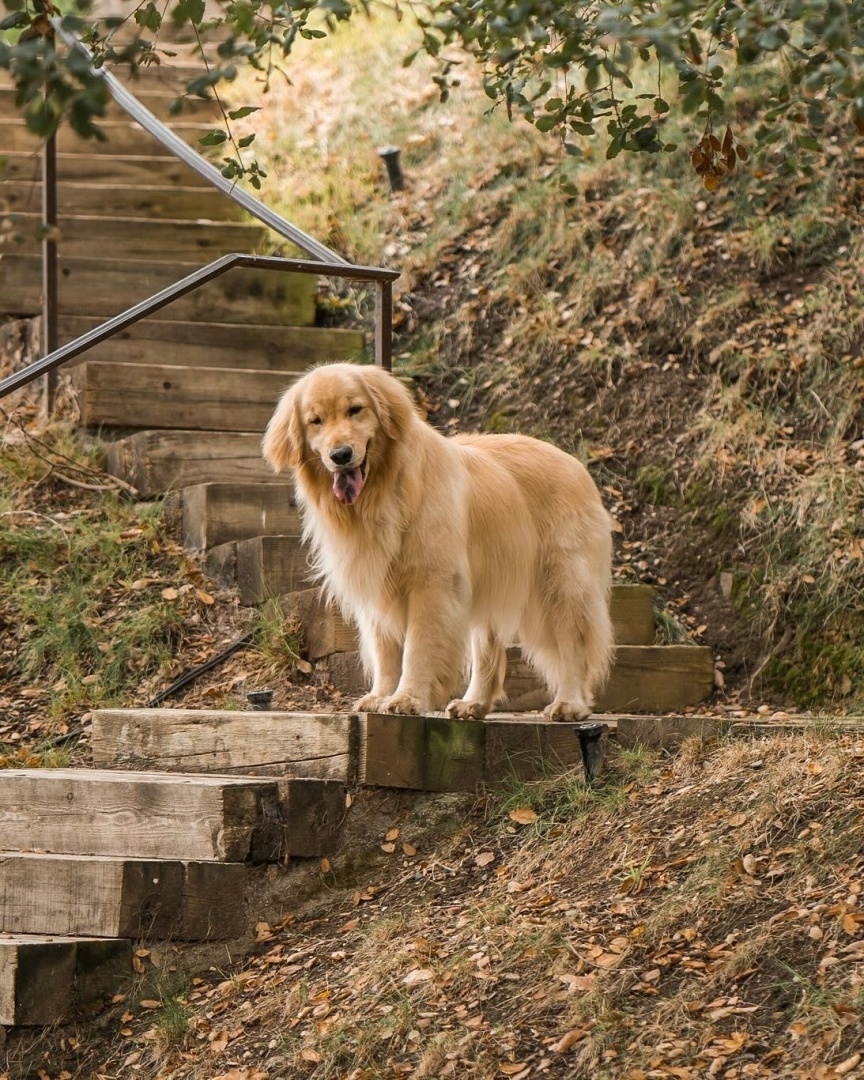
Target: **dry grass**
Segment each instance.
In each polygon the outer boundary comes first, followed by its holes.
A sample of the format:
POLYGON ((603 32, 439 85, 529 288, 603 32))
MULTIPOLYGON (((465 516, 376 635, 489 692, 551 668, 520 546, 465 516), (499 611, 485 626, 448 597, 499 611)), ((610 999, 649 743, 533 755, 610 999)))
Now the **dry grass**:
POLYGON ((403 817, 398 827, 421 848, 418 856, 392 858, 371 889, 335 894, 275 933, 256 958, 235 979, 202 984, 189 995, 189 1035, 181 1053, 167 1051, 158 1074, 162 1080, 197 1080, 221 1074, 225 1062, 242 1060, 262 1075, 367 1080, 396 1076, 452 1076, 483 1080, 502 1075, 566 1077, 710 1076, 782 1078, 817 1075, 820 1066, 847 1060, 856 1049, 864 999, 864 920, 860 920, 864 739, 826 734, 707 745, 691 741, 676 760, 616 756, 602 785, 576 799, 576 777, 552 778, 477 805, 486 812, 460 824, 452 841, 425 848, 421 820, 403 817), (227 1048, 212 1049, 206 1016, 240 1016, 227 1048), (538 826, 517 826, 507 810, 516 796, 539 811, 538 826))

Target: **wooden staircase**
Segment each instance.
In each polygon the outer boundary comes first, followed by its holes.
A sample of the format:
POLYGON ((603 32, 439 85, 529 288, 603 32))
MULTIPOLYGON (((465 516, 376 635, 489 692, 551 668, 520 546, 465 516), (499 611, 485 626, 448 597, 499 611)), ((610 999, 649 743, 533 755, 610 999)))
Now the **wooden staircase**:
MULTIPOLYGON (((506 714, 470 723, 428 717, 166 709, 101 710, 92 715, 93 769, 19 770, 0 774, 0 1025, 37 1025, 69 1020, 115 992, 129 976, 134 940, 169 938, 189 942, 240 938, 255 921, 243 898, 249 864, 318 857, 335 849, 345 812, 344 789, 364 785, 435 791, 467 791, 514 774, 526 779, 582 762, 577 725, 545 723, 539 716, 506 714)), ((360 686, 356 632, 311 589, 290 484, 269 474, 260 456, 260 435, 286 382, 314 361, 356 358, 364 350, 362 333, 316 327, 313 278, 244 273, 231 274, 92 350, 72 374, 84 429, 102 433, 107 468, 147 498, 171 491, 181 509, 183 542, 226 587, 236 587, 245 605, 278 596, 287 615, 300 621, 307 657, 332 683, 351 693, 360 686)), ((260 227, 239 219, 232 204, 177 163, 144 145, 145 136, 113 113, 104 147, 60 138, 61 343, 223 252, 256 248, 266 239, 260 227)), ((600 706, 638 729, 638 714, 684 709, 704 699, 713 687, 713 658, 708 648, 656 646, 651 589, 617 586, 612 601, 618 644, 614 673, 600 706)), ((34 234, 40 216, 37 147, 13 116, 9 89, 0 85, 0 156, 8 162, 0 200, 13 214, 14 235, 0 246, 0 307, 10 316, 31 317, 40 312, 39 256, 34 234)), ((517 709, 542 707, 544 691, 515 648, 510 651, 507 688, 517 709)), ((176 91, 154 74, 134 87, 155 112, 164 114, 176 91)), ((177 129, 196 138, 208 106, 195 102, 177 129)))

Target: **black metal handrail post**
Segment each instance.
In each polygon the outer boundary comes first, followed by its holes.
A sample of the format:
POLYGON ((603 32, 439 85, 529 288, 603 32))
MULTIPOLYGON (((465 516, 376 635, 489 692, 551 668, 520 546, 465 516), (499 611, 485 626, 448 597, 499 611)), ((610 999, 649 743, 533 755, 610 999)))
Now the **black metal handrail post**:
MULTIPOLYGON (((59 345, 58 324, 58 260, 57 229, 58 221, 56 135, 51 135, 45 141, 42 158, 42 314, 41 341, 43 354, 53 353, 59 345)), ((46 378, 44 402, 46 414, 50 417, 55 403, 58 380, 56 371, 50 370, 46 378)))
MULTIPOLYGON (((234 253, 221 257, 137 304, 76 339, 0 381, 0 398, 20 388, 39 376, 51 372, 101 342, 235 267, 296 273, 306 273, 372 282, 378 286, 379 294, 391 292, 393 280, 399 277, 399 272, 375 267, 367 267, 348 264, 324 264, 313 261, 292 260, 274 256, 258 256, 234 253)), ((381 350, 382 361, 388 356, 388 350, 381 350)))
MULTIPOLYGON (((50 136, 43 147, 42 328, 43 357, 0 381, 0 398, 46 374, 46 403, 49 413, 53 407, 57 384, 56 369, 114 334, 236 266, 315 274, 372 282, 376 289, 374 341, 375 363, 390 371, 392 367, 392 284, 400 272, 352 264, 271 210, 225 177, 142 104, 109 72, 93 68, 93 72, 104 80, 115 102, 171 153, 257 219, 299 247, 312 261, 234 254, 222 257, 144 300, 64 346, 58 347, 58 217, 56 136, 50 136)), ((91 61, 93 56, 79 38, 63 29, 60 19, 53 18, 53 29, 69 48, 81 50, 91 61)))

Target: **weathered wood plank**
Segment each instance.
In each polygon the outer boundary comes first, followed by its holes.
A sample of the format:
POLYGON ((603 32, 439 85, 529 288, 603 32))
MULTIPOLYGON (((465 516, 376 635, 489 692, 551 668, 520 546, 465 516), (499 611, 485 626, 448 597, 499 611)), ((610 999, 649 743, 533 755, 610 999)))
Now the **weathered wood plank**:
POLYGON ((128 939, 64 938, 41 935, 8 935, 0 938, 0 1025, 9 1026, 47 1025, 70 1020, 98 1001, 109 998, 119 990, 132 973, 132 945, 128 939))
POLYGON ((474 790, 480 783, 495 784, 514 778, 528 780, 579 766, 582 760, 576 725, 552 723, 539 719, 526 720, 508 716, 468 722, 437 716, 411 716, 367 714, 360 717, 360 779, 368 785, 435 791, 474 790))
MULTIPOLYGON (((173 91, 170 87, 150 86, 142 83, 130 85, 130 89, 136 94, 147 109, 159 118, 170 123, 180 119, 187 122, 192 119, 201 120, 205 123, 217 125, 222 123, 222 115, 217 102, 213 99, 190 97, 184 98, 182 112, 177 116, 171 114, 169 107, 182 90, 182 86, 173 91)), ((0 114, 9 118, 14 118, 18 111, 15 102, 15 92, 13 88, 0 85, 0 114)), ((114 122, 128 120, 127 114, 111 100, 106 107, 105 120, 114 122)))
MULTIPOLYGON (((226 323, 189 323, 169 320, 145 319, 88 351, 80 362, 100 361, 159 364, 182 345, 183 366, 218 367, 299 373, 313 363, 358 359, 364 356, 364 336, 361 331, 314 327, 262 326, 226 323)), ((59 319, 59 340, 63 345, 91 330, 100 320, 92 317, 68 315, 59 319)))
POLYGON ((613 585, 610 596, 610 611, 616 643, 623 645, 651 645, 655 638, 655 626, 653 605, 654 591, 651 586, 638 584, 628 585, 613 585))
MULTIPOLYGON (((321 594, 313 590, 285 599, 285 609, 295 615, 299 620, 307 658, 316 660, 336 652, 349 652, 357 650, 359 645, 356 629, 352 623, 346 620, 334 605, 328 605, 321 594)), ((653 591, 650 586, 614 585, 610 599, 610 609, 617 643, 631 645, 650 644, 654 639, 653 612, 653 591)), ((269 592, 276 595, 289 590, 279 589, 279 581, 270 581, 269 592)))
MULTIPOLYGON (((183 220, 172 206, 170 217, 157 219, 145 217, 114 217, 61 213, 59 220, 58 251, 61 256, 80 258, 99 258, 101 252, 110 251, 113 258, 152 260, 162 259, 183 262, 209 262, 221 255, 235 252, 254 253, 262 251, 269 234, 263 226, 237 221, 211 222, 199 219, 183 220)), ((11 213, 8 218, 11 239, 2 244, 6 251, 35 255, 41 250, 42 213, 11 213)))
POLYGON ((483 771, 485 744, 484 722, 454 721, 435 716, 411 716, 366 714, 361 720, 360 780, 367 785, 434 791, 475 790, 484 778, 483 771))
POLYGON ((223 368, 201 368, 172 365, 85 363, 71 370, 72 383, 76 393, 82 426, 155 427, 187 430, 263 432, 281 394, 292 379, 281 372, 257 371, 235 371, 223 368))
MULTIPOLYGON (((316 276, 257 270, 234 269, 169 305, 163 312, 171 319, 211 322, 215 311, 227 322, 252 322, 271 325, 311 325, 315 320, 316 276)), ((114 316, 200 268, 201 262, 168 263, 126 259, 91 259, 60 256, 60 312, 105 316, 114 316)), ((4 312, 12 314, 38 314, 41 309, 41 261, 37 255, 7 254, 0 262, 0 303, 4 312)))
POLYGON ((229 484, 215 483, 201 484, 183 489, 183 538, 185 546, 193 550, 204 550, 225 543, 261 535, 280 534, 296 534, 299 530, 299 516, 293 504, 293 485, 283 484, 229 484))
MULTIPOLYGON (((185 220, 228 221, 244 220, 246 216, 242 208, 215 188, 146 185, 114 184, 79 184, 61 180, 57 187, 57 205, 62 219, 71 214, 101 214, 108 218, 180 218, 185 220)), ((0 172, 0 197, 14 214, 38 214, 43 200, 38 171, 32 178, 2 180, 5 173, 0 172)), ((119 164, 108 167, 120 168, 119 164)))
MULTIPOLYGON (((596 712, 672 712, 699 704, 711 695, 713 688, 713 654, 709 648, 680 646, 618 646, 609 682, 597 697, 596 712)), ((508 711, 519 713, 541 710, 550 700, 543 683, 529 663, 523 659, 518 645, 508 649, 508 669, 505 684, 508 711)), ((328 680, 343 693, 350 695, 361 693, 366 686, 357 652, 348 651, 329 655, 326 659, 328 680)))
POLYGON ((503 782, 514 777, 524 781, 540 778, 582 765, 582 757, 576 725, 546 721, 538 717, 534 723, 515 716, 493 716, 485 720, 484 778, 487 783, 503 782))
POLYGON ((353 783, 356 778, 356 718, 344 713, 320 714, 170 709, 133 709, 125 710, 99 710, 92 712, 92 752, 95 766, 116 765, 132 769, 234 773, 262 776, 307 777, 353 783))
POLYGON ((336 653, 352 652, 358 650, 359 642, 356 626, 344 618, 336 606, 327 602, 324 592, 320 587, 289 592, 282 599, 282 608, 286 615, 297 619, 305 656, 314 661, 336 653))
POLYGON ((312 572, 307 549, 303 546, 300 535, 292 536, 260 536, 237 542, 235 557, 236 585, 239 592, 241 604, 248 605, 258 604, 271 597, 277 597, 311 584, 312 572))
POLYGON ((245 869, 240 863, 191 862, 114 858, 110 857, 1 852, 0 857, 0 928, 1 932, 193 940, 238 937, 244 930, 245 869))
POLYGON ((280 824, 280 793, 275 782, 250 779, 77 769, 0 771, 0 849, 15 850, 26 844, 27 849, 62 854, 89 854, 147 858, 239 862, 252 858, 260 835, 269 843, 272 823, 280 824))
MULTIPOLYGON (((88 153, 57 153, 57 172, 61 191, 64 184, 134 185, 139 184, 149 187, 153 185, 201 188, 204 182, 194 170, 175 158, 165 156, 159 152, 149 153, 141 152, 120 158, 91 157, 88 153)), ((41 169, 40 153, 31 150, 17 153, 3 149, 3 177, 14 180, 19 179, 39 184, 41 169)), ((232 201, 220 195, 227 203, 232 201)))
MULTIPOLYGON (((98 122, 106 137, 104 142, 93 139, 83 140, 67 125, 62 125, 57 134, 57 152, 64 154, 78 153, 98 156, 119 155, 142 155, 150 151, 162 154, 164 150, 156 139, 137 124, 128 119, 117 119, 98 122)), ((42 140, 31 132, 21 120, 0 118, 0 150, 7 152, 35 152, 41 149, 42 140)), ((170 127, 175 134, 198 150, 202 150, 199 144, 200 137, 214 125, 192 118, 171 123, 170 127)))
POLYGON ((229 432, 220 433, 171 430, 150 430, 104 444, 104 462, 107 472, 133 485, 143 497, 210 482, 234 483, 286 483, 284 478, 272 473, 261 456, 261 434, 229 432))
POLYGON ((688 738, 716 739, 730 729, 731 722, 723 717, 669 714, 662 716, 642 716, 620 715, 616 717, 616 741, 626 748, 641 746, 657 749, 672 749, 688 738))

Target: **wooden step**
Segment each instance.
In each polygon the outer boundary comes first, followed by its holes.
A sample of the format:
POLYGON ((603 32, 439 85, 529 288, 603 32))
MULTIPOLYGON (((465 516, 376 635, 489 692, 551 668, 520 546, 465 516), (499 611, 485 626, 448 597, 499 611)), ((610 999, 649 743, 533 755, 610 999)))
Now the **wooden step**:
POLYGON ((14 933, 169 939, 195 941, 239 937, 244 931, 245 868, 241 863, 189 862, 96 856, 0 852, 0 932, 14 933))
MULTIPOLYGON (((317 278, 311 274, 292 274, 273 271, 234 269, 170 304, 161 314, 170 319, 211 322, 215 311, 227 322, 306 326, 315 322, 317 278)), ((58 261, 60 309, 62 313, 108 316, 116 315, 200 268, 205 261, 168 263, 126 259, 80 259, 61 255, 58 261)), ((41 311, 41 260, 37 255, 7 254, 0 261, 0 309, 7 314, 34 315, 41 311)))
POLYGON ((267 774, 297 771, 347 783, 446 791, 473 789, 479 782, 498 783, 513 777, 532 779, 556 769, 573 767, 582 761, 575 725, 551 723, 537 717, 496 716, 481 722, 462 722, 439 717, 422 717, 264 712, 254 714, 212 710, 99 710, 92 714, 92 744, 95 763, 123 762, 136 768, 166 770, 187 768, 229 770, 267 774))
MULTIPOLYGON (((263 432, 282 393, 293 379, 281 372, 176 366, 98 362, 81 364, 70 370, 79 408, 81 424, 86 427, 151 427, 218 432, 263 432)), ((182 350, 178 347, 172 359, 179 359, 182 350)))
POLYGON ((312 583, 312 572, 307 551, 302 544, 300 535, 258 536, 212 548, 208 554, 206 572, 224 587, 235 587, 239 590, 240 603, 244 605, 260 604, 269 598, 308 588, 312 583))
MULTIPOLYGON (((102 189, 106 198, 114 186, 122 186, 129 197, 136 188, 143 189, 146 198, 153 198, 146 193, 151 189, 165 193, 175 187, 183 191, 193 190, 214 192, 224 201, 234 204, 200 177, 193 169, 166 151, 150 154, 144 153, 97 158, 84 153, 57 154, 58 190, 62 194, 67 186, 102 189)), ((35 185, 37 192, 41 182, 41 155, 30 152, 13 152, 3 149, 2 154, 4 164, 0 176, 4 194, 18 190, 28 191, 35 185)), ((68 204, 60 197, 59 202, 61 210, 68 204)), ((98 209, 104 206, 99 202, 89 207, 98 209)), ((12 204, 11 209, 23 209, 19 205, 12 204)), ((205 214, 194 213, 190 216, 210 216, 205 214)), ((38 204, 30 210, 39 209, 38 204)))
POLYGON ((279 860, 287 855, 320 855, 333 840, 333 828, 342 812, 341 790, 320 780, 265 781, 246 778, 194 776, 67 768, 7 770, 0 772, 0 850, 16 850, 25 842, 28 850, 61 854, 86 854, 166 860, 238 862, 279 860))
MULTIPOLYGON (((713 693, 714 679, 713 651, 709 648, 693 646, 642 646, 622 645, 617 647, 611 674, 606 686, 597 696, 596 712, 654 713, 679 711, 701 703, 713 693)), ((542 709, 550 700, 544 685, 531 666, 523 658, 517 645, 508 649, 508 668, 505 683, 508 710, 517 714, 542 709)), ((344 694, 354 696, 368 688, 358 652, 342 652, 331 655, 320 662, 330 683, 344 694)))
MULTIPOLYGON (((263 579, 261 588, 266 590, 266 595, 283 595, 283 605, 286 615, 298 619, 306 655, 312 661, 337 652, 352 652, 360 647, 355 627, 345 619, 334 605, 328 604, 322 589, 304 590, 292 595, 290 589, 279 587, 289 579, 265 574, 263 564, 260 569, 246 571, 250 575, 254 572, 263 579)), ((611 591, 610 608, 616 642, 621 645, 651 645, 654 639, 653 589, 647 585, 632 585, 614 584, 611 591)), ((269 553, 271 566, 278 567, 276 553, 269 553)), ((287 538, 284 542, 289 550, 293 547, 294 538, 287 538)), ((279 537, 271 537, 271 544, 275 547, 281 542, 279 537)), ((245 602, 241 588, 241 603, 245 602)), ((286 563, 290 556, 286 553, 286 563)))
POLYGON ((199 551, 215 547, 222 544, 258 536, 280 534, 297 535, 300 529, 299 516, 294 506, 292 483, 257 484, 207 483, 184 488, 182 495, 183 542, 188 549, 199 551))
MULTIPOLYGON (((57 147, 59 154, 77 153, 91 156, 142 155, 148 152, 164 153, 164 149, 156 139, 136 123, 127 119, 102 120, 97 118, 98 125, 106 137, 106 141, 91 139, 83 140, 66 124, 57 131, 57 147)), ((30 131, 21 119, 0 118, 0 146, 3 152, 38 152, 41 148, 43 140, 30 131)), ((199 142, 201 136, 218 125, 201 120, 181 119, 170 124, 171 130, 179 137, 199 151, 203 149, 199 142)))
POLYGON ((15 934, 0 936, 0 1026, 47 1025, 71 1020, 92 1009, 95 1004, 108 1000, 122 988, 132 975, 132 946, 130 940, 83 937, 69 938, 55 936, 15 934))
MULTIPOLYGON (((160 119, 172 125, 177 121, 188 122, 193 119, 202 121, 206 124, 221 124, 223 119, 219 105, 214 98, 183 97, 184 84, 179 80, 175 87, 141 82, 127 84, 131 92, 135 94, 146 108, 160 119), (182 111, 175 116, 171 111, 171 105, 178 97, 182 97, 182 111)), ((20 117, 20 111, 15 104, 15 90, 9 86, 0 86, 0 116, 12 120, 20 117)), ((104 120, 113 122, 128 120, 128 114, 112 100, 108 101, 104 120)), ((99 124, 104 121, 96 119, 99 124)))
POLYGON ((358 740, 356 718, 346 713, 321 714, 177 709, 119 709, 94 711, 91 715, 93 761, 98 768, 156 769, 167 772, 242 773, 247 775, 302 777, 356 783, 358 740))
POLYGON ((109 442, 104 447, 106 471, 130 484, 144 497, 210 482, 234 484, 285 483, 285 478, 273 473, 261 456, 261 433, 173 431, 141 431, 125 438, 109 442))
MULTIPOLYGON (((112 184, 78 184, 62 179, 57 186, 57 204, 61 218, 71 215, 104 214, 109 217, 178 218, 189 221, 229 221, 246 220, 246 215, 242 208, 215 188, 191 186, 112 184)), ((1 180, 4 173, 0 172, 0 198, 13 214, 41 214, 42 192, 38 163, 30 179, 1 180)))
MULTIPOLYGON (((232 221, 209 222, 204 220, 158 219, 143 217, 108 217, 100 215, 71 215, 67 212, 60 212, 58 250, 61 255, 78 258, 98 258, 101 252, 110 251, 115 258, 154 260, 159 259, 206 263, 224 254, 236 252, 253 254, 263 250, 270 231, 261 226, 232 221)), ((41 213, 13 213, 8 216, 11 236, 2 246, 5 251, 36 255, 41 249, 41 213)))
MULTIPOLYGON (((363 357, 365 349, 364 333, 360 330, 206 322, 189 323, 165 319, 149 318, 137 323, 87 352, 81 361, 158 364, 164 363, 166 355, 182 346, 183 366, 218 367, 299 373, 310 365, 325 361, 357 360, 363 357)), ((101 322, 94 317, 67 315, 59 319, 59 341, 64 344, 84 334, 101 322)))
MULTIPOLYGON (((612 713, 618 712, 649 713, 680 710, 700 703, 710 696, 714 688, 714 667, 713 652, 709 647, 689 646, 637 646, 621 645, 616 647, 614 664, 607 686, 598 695, 596 711, 612 713)), ((523 658, 517 645, 508 649, 508 669, 505 685, 509 707, 515 711, 542 708, 549 702, 548 693, 532 667, 523 658)))

